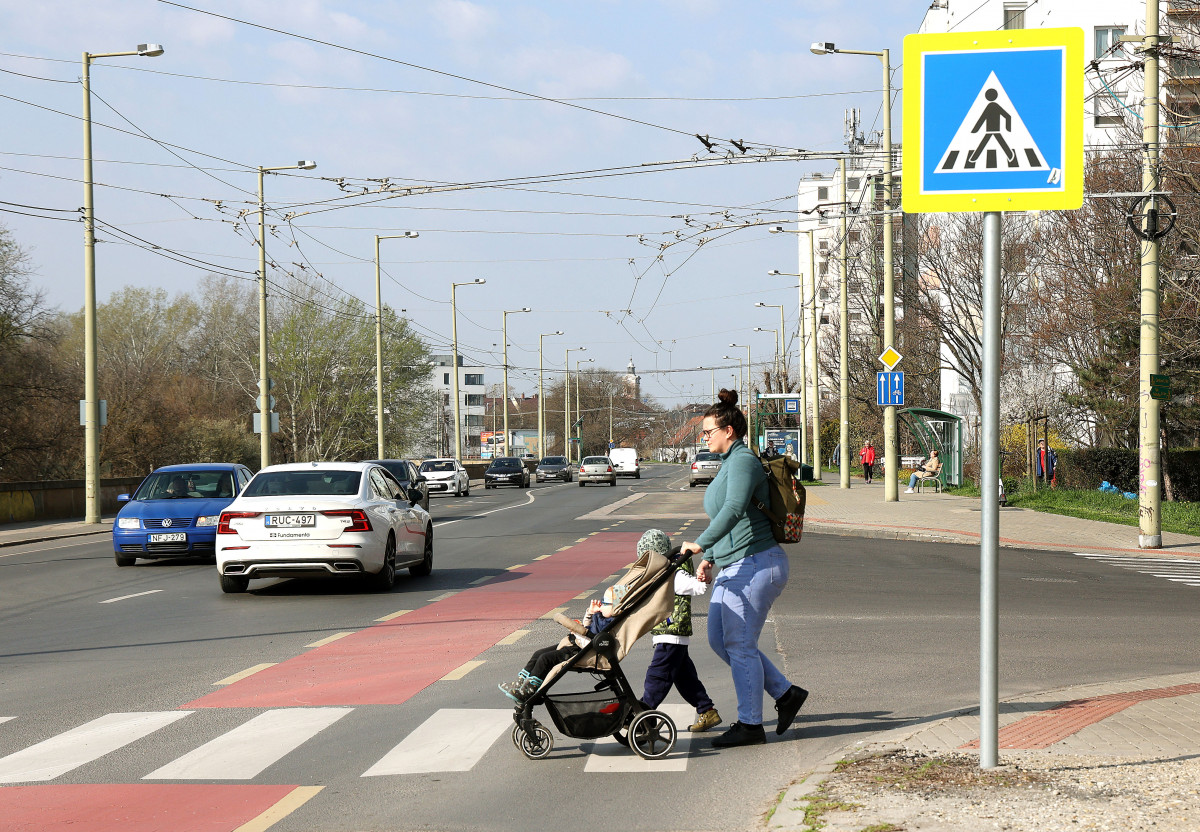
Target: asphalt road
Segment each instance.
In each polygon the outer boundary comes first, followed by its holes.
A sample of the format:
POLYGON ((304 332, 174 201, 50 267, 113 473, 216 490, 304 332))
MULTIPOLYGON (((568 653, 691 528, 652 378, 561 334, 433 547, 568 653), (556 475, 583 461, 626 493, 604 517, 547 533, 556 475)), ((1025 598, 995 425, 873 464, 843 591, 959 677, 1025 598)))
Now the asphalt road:
MULTIPOLYGON (((339 581, 256 581, 247 595, 223 595, 211 564, 160 560, 118 570, 105 537, 9 548, 0 552, 0 778, 0 814, 31 801, 84 811, 91 801, 154 805, 198 799, 191 821, 231 831, 281 799, 273 830, 525 830, 537 828, 722 831, 752 827, 797 773, 874 731, 977 703, 977 548, 809 535, 791 550, 793 572, 760 646, 813 694, 793 731, 776 739, 767 702, 768 745, 714 752, 703 735, 661 770, 640 763, 631 753, 561 736, 548 759, 529 762, 509 742, 508 704, 495 685, 513 676, 532 650, 561 636, 528 586, 564 597, 568 615, 582 617, 586 599, 633 557, 632 540, 652 526, 688 539, 702 529, 702 489, 688 490, 685 468, 650 465, 639 481, 621 480, 616 488, 555 484, 433 498, 436 566, 428 578, 403 577, 392 592, 378 595, 339 581), (97 740, 65 732, 127 713, 146 713, 156 727, 60 774, 27 762, 35 752, 91 747, 97 740), (202 753, 275 716, 312 724, 247 735, 217 775, 202 753), (263 664, 275 665, 231 683, 229 677, 263 664), (261 772, 235 770, 264 754, 261 772)), ((1001 550, 1001 695, 1195 669, 1200 631, 1194 612, 1199 589, 1067 554, 1001 550)), ((729 675, 700 637, 691 648, 701 674, 727 723, 737 717, 729 675)), ((651 650, 647 639, 622 664, 637 689, 651 650)), ((52 816, 33 812, 31 829, 50 828, 52 816)), ((695 605, 696 625, 704 628, 706 600, 695 605)))

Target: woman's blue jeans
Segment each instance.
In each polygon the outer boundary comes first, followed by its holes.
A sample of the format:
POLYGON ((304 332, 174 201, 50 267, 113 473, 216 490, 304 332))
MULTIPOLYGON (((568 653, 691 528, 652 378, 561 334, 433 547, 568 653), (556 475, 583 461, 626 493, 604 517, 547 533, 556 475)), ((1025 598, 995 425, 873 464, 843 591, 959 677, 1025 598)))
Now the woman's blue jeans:
POLYGON ((911 489, 915 488, 916 483, 919 478, 918 473, 914 473, 910 475, 909 488, 911 489))
POLYGON ((715 581, 708 614, 708 637, 710 646, 731 668, 738 705, 738 722, 757 725, 762 723, 764 689, 774 700, 780 698, 792 685, 758 647, 759 637, 771 607, 786 585, 789 574, 788 558, 782 547, 777 546, 747 557, 721 570, 715 581))

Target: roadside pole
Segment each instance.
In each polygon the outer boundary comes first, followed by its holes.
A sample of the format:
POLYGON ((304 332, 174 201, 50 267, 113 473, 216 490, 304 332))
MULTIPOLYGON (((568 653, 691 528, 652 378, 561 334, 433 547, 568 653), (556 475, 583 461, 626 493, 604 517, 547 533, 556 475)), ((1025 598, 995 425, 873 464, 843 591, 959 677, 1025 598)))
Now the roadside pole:
POLYGON ((983 769, 998 766, 998 617, 999 480, 1000 362, 1001 349, 1000 330, 1000 256, 1002 236, 1002 213, 988 211, 983 218, 983 341, 981 485, 980 626, 980 764, 983 769))
POLYGON ((843 157, 839 162, 839 201, 841 205, 839 316, 839 347, 840 363, 839 394, 840 442, 839 463, 840 489, 850 489, 849 406, 849 376, 848 363, 849 359, 848 284, 847 246, 848 232, 848 212, 846 188, 846 161, 843 157))

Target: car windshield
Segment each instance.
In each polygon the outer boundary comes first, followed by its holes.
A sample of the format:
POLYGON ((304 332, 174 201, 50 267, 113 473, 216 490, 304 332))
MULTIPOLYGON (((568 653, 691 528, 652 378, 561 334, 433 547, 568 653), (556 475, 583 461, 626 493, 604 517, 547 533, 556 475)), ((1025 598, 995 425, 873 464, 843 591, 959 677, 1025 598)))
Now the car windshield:
POLYGON ((205 470, 203 471, 160 471, 149 476, 138 488, 133 499, 138 500, 187 498, 233 498, 234 494, 234 473, 230 470, 205 470))
POLYGON ((455 470, 454 462, 449 460, 436 460, 423 462, 420 468, 420 472, 451 472, 455 470))
POLYGON ((516 458, 498 458, 493 461, 492 466, 495 467, 521 467, 522 465, 521 461, 516 458))
POLYGON ((719 461, 720 458, 718 454, 710 452, 702 452, 697 454, 696 461, 719 461))
POLYGON ((407 481, 409 476, 407 466, 402 462, 398 462, 394 461, 390 462, 385 461, 378 463, 400 481, 407 481))
POLYGON ((316 471, 281 471, 258 473, 242 494, 246 497, 329 495, 354 495, 358 494, 361 475, 361 471, 318 470, 316 471))
POLYGON ((606 457, 601 457, 597 456, 595 457, 586 457, 581 464, 586 465, 605 465, 609 464, 609 459, 606 457))
POLYGON ((560 457, 547 457, 542 460, 542 465, 563 465, 567 464, 565 457, 558 456, 560 457))

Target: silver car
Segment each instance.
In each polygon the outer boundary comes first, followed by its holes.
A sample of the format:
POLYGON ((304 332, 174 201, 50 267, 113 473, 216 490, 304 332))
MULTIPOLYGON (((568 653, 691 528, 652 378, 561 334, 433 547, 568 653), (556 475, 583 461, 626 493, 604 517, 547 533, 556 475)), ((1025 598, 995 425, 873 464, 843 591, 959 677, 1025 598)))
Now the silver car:
POLYGON ((451 492, 456 496, 469 496, 470 491, 469 476, 467 471, 458 460, 451 458, 438 458, 422 461, 419 473, 425 477, 429 494, 436 493, 451 492))
POLYGON ((589 483, 606 483, 612 486, 616 486, 616 475, 610 459, 605 456, 589 456, 582 460, 578 473, 578 480, 580 488, 589 483))
POLYGON ((711 483, 721 468, 722 462, 720 455, 707 451, 697 452, 696 460, 691 464, 689 487, 694 487, 699 483, 711 483))

